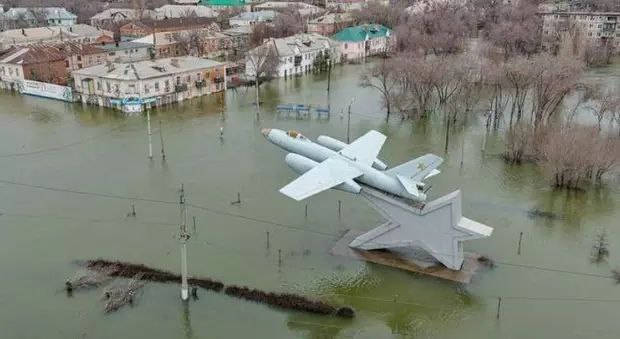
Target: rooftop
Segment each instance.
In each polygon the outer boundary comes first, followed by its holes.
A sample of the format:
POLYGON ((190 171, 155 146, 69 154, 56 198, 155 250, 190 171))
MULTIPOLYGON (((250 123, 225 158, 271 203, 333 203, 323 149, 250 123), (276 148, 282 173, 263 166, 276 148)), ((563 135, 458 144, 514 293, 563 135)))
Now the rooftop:
POLYGON ((3 54, 0 63, 21 64, 32 64, 49 62, 63 60, 72 55, 85 55, 102 53, 104 51, 93 45, 85 45, 75 42, 66 42, 62 43, 43 43, 21 46, 12 46, 9 51, 3 54))
POLYGON ((269 10, 260 10, 262 11, 250 12, 244 12, 231 18, 231 20, 242 20, 259 21, 263 21, 272 20, 276 17, 277 13, 275 11, 269 10))
POLYGON ((148 10, 144 10, 142 11, 134 9, 128 8, 109 8, 91 17, 91 20, 102 20, 114 18, 130 20, 135 19, 146 18, 154 16, 154 11, 148 10))
POLYGON ((376 38, 389 37, 391 34, 391 30, 384 26, 377 24, 368 24, 366 25, 362 25, 351 27, 346 28, 333 35, 332 38, 339 41, 348 41, 359 42, 376 38))
POLYGON ((219 32, 219 26, 214 24, 212 27, 203 28, 199 29, 181 30, 169 32, 158 32, 154 34, 150 34, 141 38, 133 40, 132 42, 152 45, 156 43, 158 45, 165 45, 175 43, 177 42, 177 36, 181 36, 185 34, 190 34, 196 32, 201 35, 206 36, 222 36, 223 34, 219 32))
POLYGON ((116 51, 129 49, 144 48, 148 48, 152 46, 151 44, 132 41, 119 41, 121 42, 106 43, 102 43, 97 45, 97 47, 103 50, 108 51, 116 51))
POLYGON ((205 17, 214 18, 218 16, 218 12, 210 7, 202 6, 180 5, 165 5, 155 9, 156 16, 161 19, 166 18, 182 18, 194 16, 199 17, 205 17))
POLYGON ((147 19, 139 21, 128 23, 120 28, 125 28, 129 25, 133 25, 141 27, 145 29, 156 29, 160 30, 177 28, 181 27, 182 28, 189 26, 191 27, 200 26, 206 27, 209 26, 214 25, 214 19, 205 17, 188 17, 184 18, 172 18, 160 20, 151 20, 147 19))
POLYGON ((246 4, 245 0, 200 0, 198 5, 207 6, 216 6, 235 7, 243 6, 246 4))
POLYGON ((7 30, 0 33, 0 44, 15 43, 33 42, 51 40, 60 40, 62 38, 68 40, 83 37, 92 37, 104 35, 112 37, 114 33, 84 24, 75 24, 77 25, 65 26, 37 27, 20 29, 7 30))
POLYGON ((79 75, 121 80, 136 80, 154 78, 176 74, 177 73, 216 67, 224 65, 223 63, 212 60, 189 56, 181 57, 150 60, 128 63, 116 63, 102 64, 74 71, 73 73, 79 75))
POLYGON ((274 48, 278 56, 297 55, 312 51, 324 50, 324 49, 336 47, 337 42, 327 37, 318 34, 310 33, 301 33, 289 37, 273 39, 269 39, 266 43, 256 48, 274 48))
POLYGON ((35 19, 35 15, 32 13, 45 13, 47 19, 76 19, 77 17, 75 14, 68 12, 65 8, 61 7, 16 7, 10 9, 1 15, 5 18, 12 20, 16 20, 22 17, 29 20, 35 19))
POLYGON ((320 17, 310 20, 309 23, 319 23, 332 24, 347 21, 353 21, 353 18, 351 14, 347 12, 343 13, 328 13, 320 17))

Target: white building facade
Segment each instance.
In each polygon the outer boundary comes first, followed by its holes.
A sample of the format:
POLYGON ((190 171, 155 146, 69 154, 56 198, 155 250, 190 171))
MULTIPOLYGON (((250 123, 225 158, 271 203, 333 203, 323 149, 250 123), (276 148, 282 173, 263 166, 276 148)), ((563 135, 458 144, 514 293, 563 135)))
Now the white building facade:
POLYGON ((83 103, 116 108, 128 113, 141 111, 143 109, 182 101, 191 98, 226 90, 226 77, 225 64, 211 60, 187 56, 185 57, 171 58, 143 61, 131 63, 109 63, 79 70, 72 73, 75 89, 80 96, 83 103))
POLYGON ((312 71, 316 64, 314 63, 322 58, 328 57, 332 64, 340 63, 340 54, 338 42, 318 34, 299 34, 285 38, 271 39, 262 45, 249 52, 246 62, 246 76, 253 78, 256 74, 255 64, 257 63, 255 55, 265 49, 270 48, 278 59, 278 66, 273 75, 279 77, 286 77, 294 75, 303 74, 312 71))
POLYGON ((550 44, 560 35, 571 30, 577 29, 582 33, 581 35, 589 44, 604 44, 614 48, 618 53, 620 50, 620 12, 548 12, 539 14, 543 17, 543 47, 550 48, 550 44))

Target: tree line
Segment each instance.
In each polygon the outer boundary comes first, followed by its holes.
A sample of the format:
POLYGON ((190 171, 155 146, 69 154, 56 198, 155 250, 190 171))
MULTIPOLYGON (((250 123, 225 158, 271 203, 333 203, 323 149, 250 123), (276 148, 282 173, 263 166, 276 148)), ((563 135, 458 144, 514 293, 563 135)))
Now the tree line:
POLYGON ((445 126, 447 152, 450 134, 458 124, 464 125, 469 116, 482 116, 487 129, 506 129, 505 161, 516 164, 526 161, 534 161, 546 173, 555 186, 576 188, 588 183, 598 183, 620 160, 620 88, 582 82, 582 76, 589 64, 583 46, 578 46, 569 38, 552 51, 543 50, 541 42, 541 17, 537 15, 539 2, 534 0, 523 0, 512 4, 502 1, 488 0, 431 1, 412 12, 404 11, 405 3, 388 8, 372 5, 356 13, 358 20, 378 19, 380 23, 394 28, 398 41, 390 56, 375 63, 360 76, 360 86, 375 89, 380 95, 388 118, 395 114, 402 119, 422 120, 432 118, 440 119, 445 126), (577 112, 590 112, 596 122, 596 126, 584 126, 576 122, 577 112))

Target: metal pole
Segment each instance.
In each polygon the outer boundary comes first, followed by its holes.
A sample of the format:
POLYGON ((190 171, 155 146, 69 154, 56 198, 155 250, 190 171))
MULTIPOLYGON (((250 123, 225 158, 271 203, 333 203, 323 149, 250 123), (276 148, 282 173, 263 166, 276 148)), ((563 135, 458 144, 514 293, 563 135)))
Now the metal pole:
POLYGON ((270 235, 269 231, 266 231, 266 238, 267 236, 266 240, 267 238, 266 247, 269 248, 270 246, 270 235))
POLYGON ((148 144, 148 155, 150 160, 152 160, 153 156, 152 145, 152 132, 151 127, 150 110, 147 109, 147 124, 148 144))
POLYGON ((520 232, 519 240, 518 245, 518 253, 516 254, 520 255, 521 253, 521 246, 523 234, 523 232, 520 232))
POLYGON ((305 218, 309 217, 308 216, 308 206, 306 203, 305 208, 305 218))
POLYGON ((502 297, 498 297, 497 311, 496 318, 498 319, 500 318, 500 314, 501 306, 502 297))
POLYGON ((181 297, 183 301, 187 301, 189 297, 188 279, 187 256, 187 246, 186 246, 188 238, 186 227, 186 208, 183 185, 181 185, 180 204, 180 229, 181 251, 181 263, 182 267, 181 270, 182 272, 181 297))
POLYGON ((354 99, 352 98, 348 108, 348 112, 347 129, 347 144, 351 143, 350 142, 350 127, 351 111, 351 107, 354 101, 354 99))
POLYGON ((278 249, 278 266, 281 266, 282 262, 281 257, 281 249, 278 249))
POLYGON ((159 124, 161 147, 162 160, 165 160, 164 140, 163 137, 162 122, 163 121, 159 120, 159 124))

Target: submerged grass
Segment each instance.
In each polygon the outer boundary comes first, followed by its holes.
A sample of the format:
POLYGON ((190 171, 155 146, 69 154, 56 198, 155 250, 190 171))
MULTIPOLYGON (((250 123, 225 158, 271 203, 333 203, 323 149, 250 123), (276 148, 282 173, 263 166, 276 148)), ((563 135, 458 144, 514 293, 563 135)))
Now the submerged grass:
MULTIPOLYGON (((297 294, 268 292, 243 286, 228 285, 225 289, 223 283, 213 279, 201 277, 191 277, 187 279, 189 284, 218 292, 224 290, 224 293, 230 296, 263 304, 283 309, 326 315, 332 315, 344 318, 354 318, 355 312, 351 307, 336 307, 322 301, 312 300, 308 298, 297 294)), ((110 276, 128 278, 134 278, 139 277, 139 280, 166 283, 181 283, 181 275, 167 271, 149 267, 141 264, 136 264, 118 261, 112 261, 103 259, 87 260, 85 265, 90 269, 97 272, 105 272, 110 276)))

